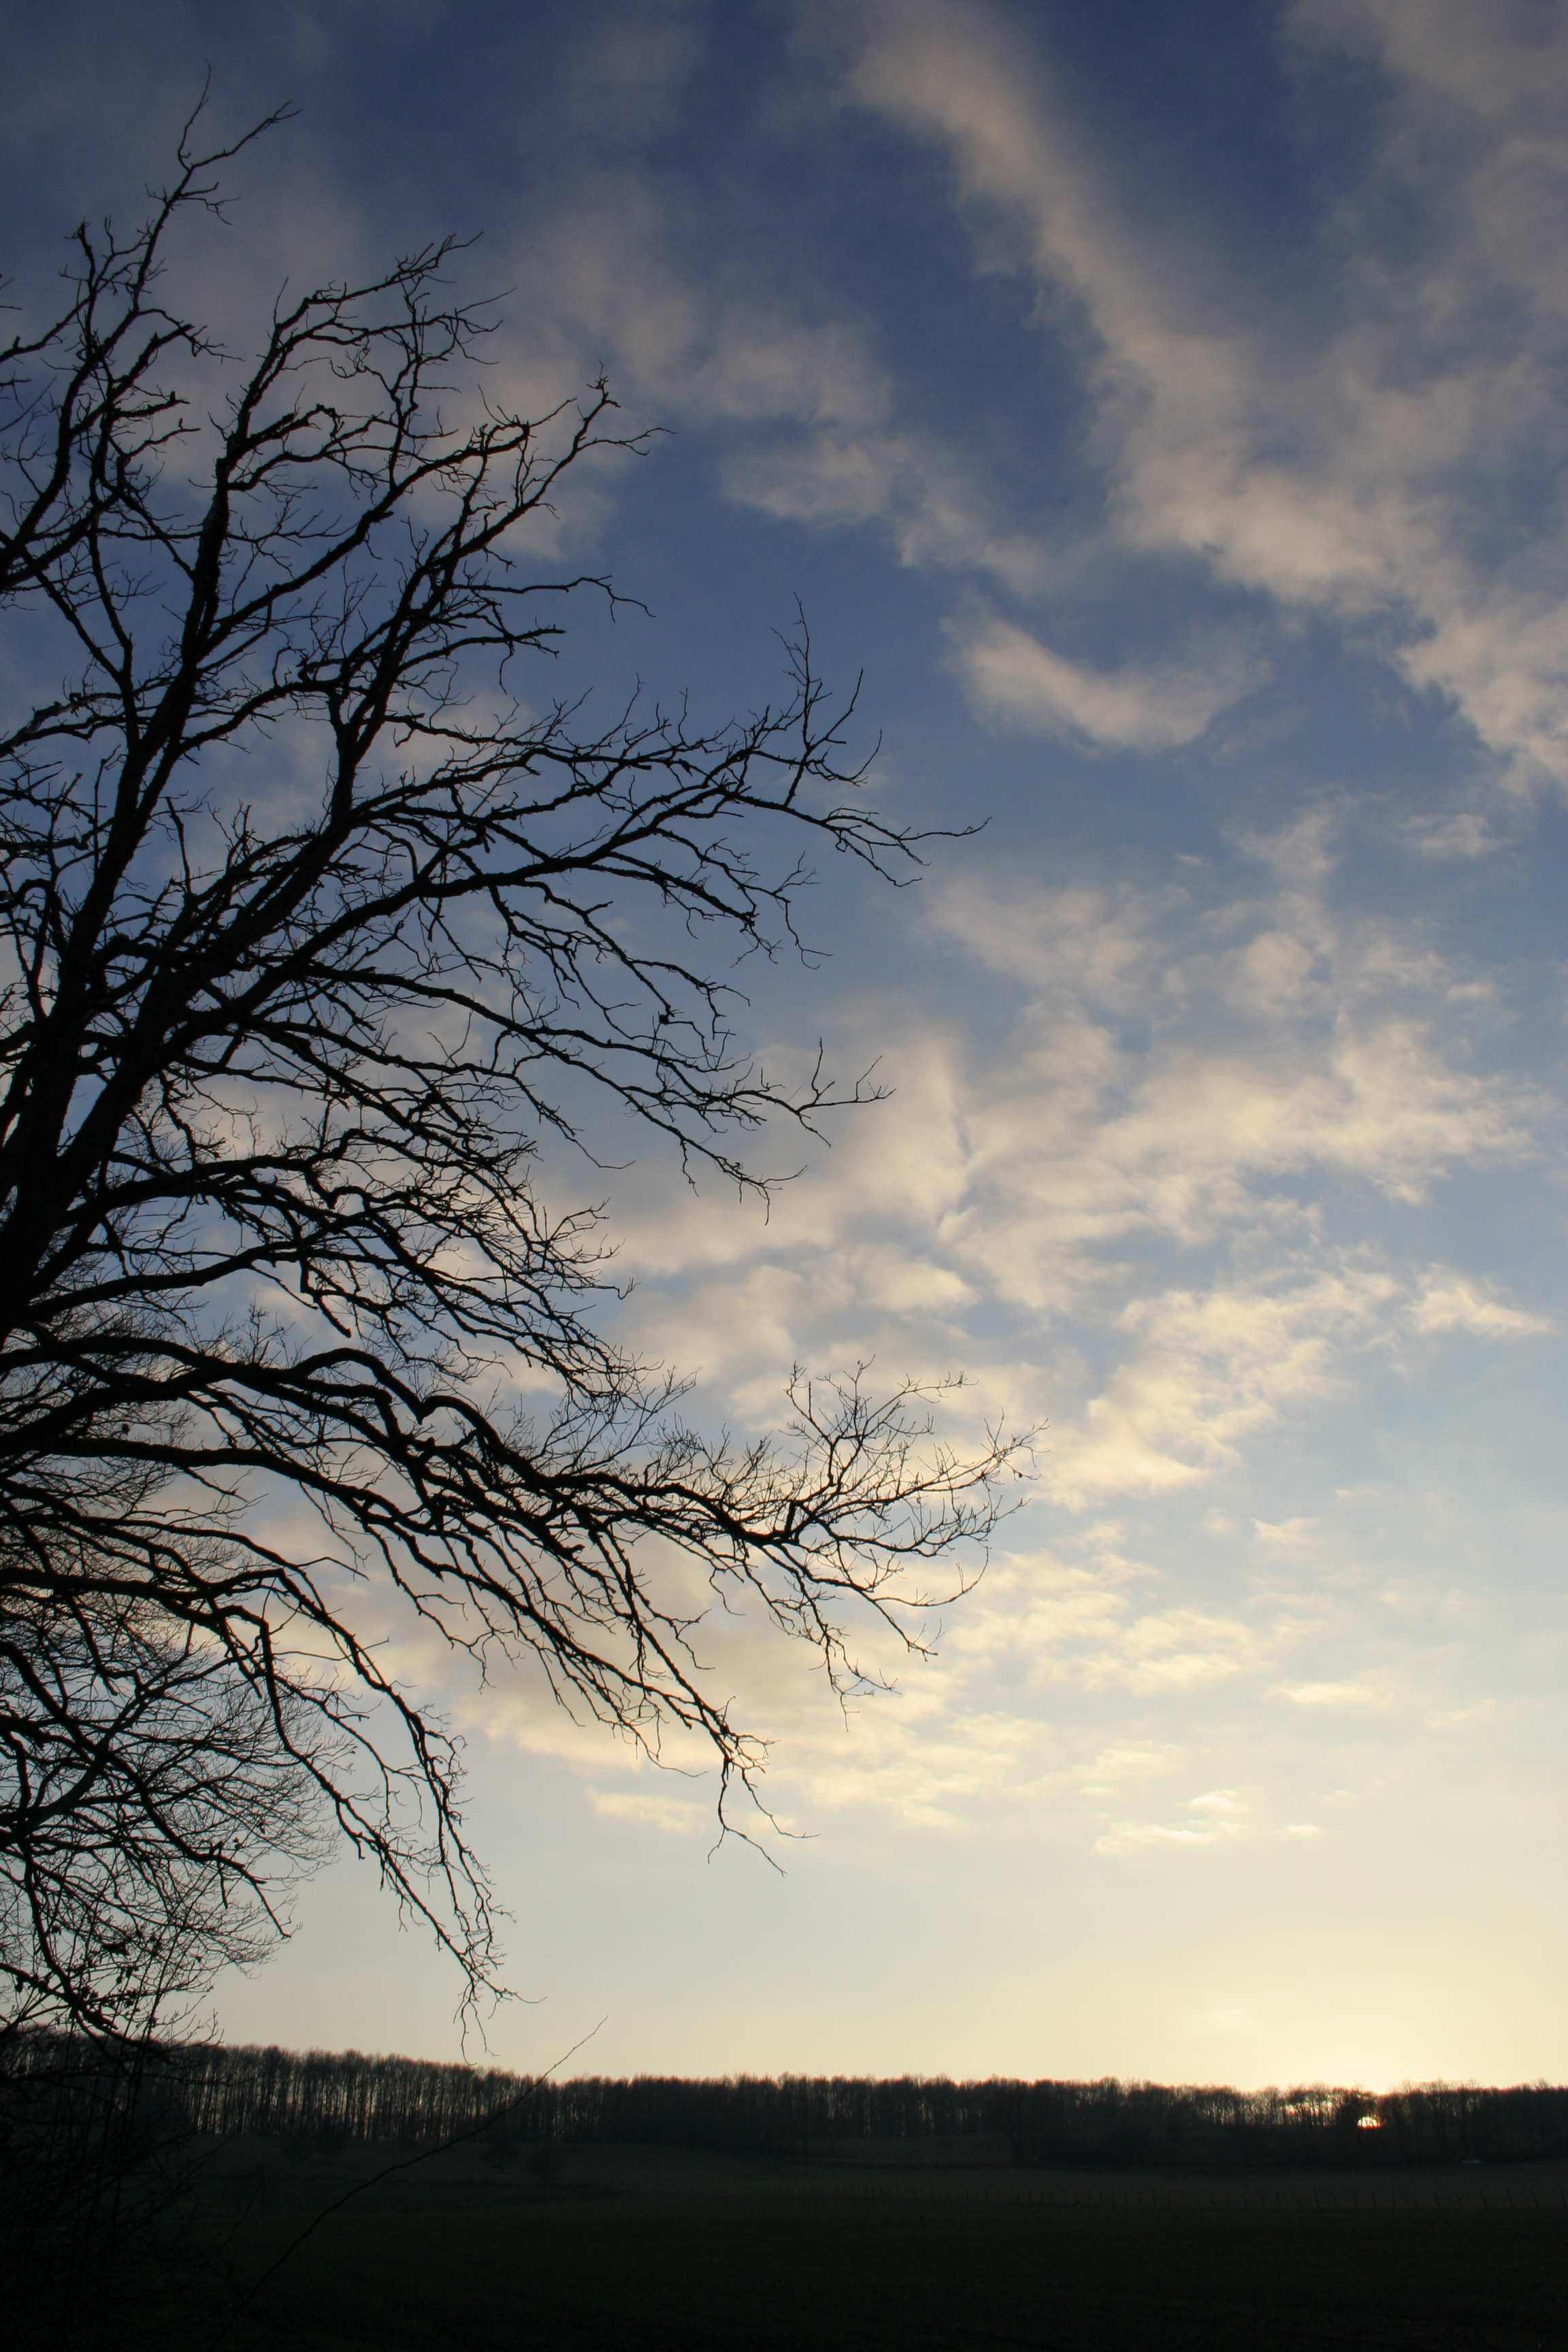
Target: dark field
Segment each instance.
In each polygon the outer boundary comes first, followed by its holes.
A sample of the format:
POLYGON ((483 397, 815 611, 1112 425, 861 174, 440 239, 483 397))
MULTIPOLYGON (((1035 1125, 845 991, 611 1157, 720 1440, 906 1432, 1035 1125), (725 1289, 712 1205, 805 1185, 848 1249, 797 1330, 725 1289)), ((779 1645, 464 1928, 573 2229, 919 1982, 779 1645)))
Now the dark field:
MULTIPOLYGON (((320 2226, 221 2341, 239 2352, 288 2345, 316 2352, 525 2352, 742 2347, 1036 2347, 1089 2352, 1168 2347, 1568 2347, 1568 2172, 1560 2165, 1403 2175, 1174 2179, 1141 2176, 773 2168, 646 2151, 592 2149, 571 2155, 546 2193, 528 2174, 444 2160, 375 2189, 320 2226)), ((263 2150, 208 2175, 198 2231, 234 2281, 252 2280, 363 2164, 283 2166, 263 2150)), ((212 2342, 218 2313, 184 2305, 154 2322, 157 2341, 212 2342)))

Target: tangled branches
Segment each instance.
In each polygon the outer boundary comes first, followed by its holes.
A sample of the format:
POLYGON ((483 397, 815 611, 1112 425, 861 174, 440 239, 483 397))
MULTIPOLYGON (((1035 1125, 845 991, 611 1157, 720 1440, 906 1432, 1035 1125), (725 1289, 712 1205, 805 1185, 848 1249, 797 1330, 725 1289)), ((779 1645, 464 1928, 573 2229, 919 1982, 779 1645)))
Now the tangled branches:
POLYGON ((489 406, 470 389, 487 316, 445 301, 439 246, 367 282, 288 298, 241 368, 172 302, 163 270, 173 224, 215 205, 226 151, 198 152, 188 132, 174 183, 134 236, 79 232, 65 307, 0 353, 0 589, 19 647, 9 675, 51 684, 0 720, 0 1846, 5 1968, 26 2000, 100 2027, 270 1933, 289 1876, 341 1832, 428 1922, 475 1986, 493 1980, 493 1925, 482 1868, 464 1839, 453 1743, 379 1646, 395 1623, 494 1662, 531 1655, 559 1698, 647 1741, 670 1721, 706 1735, 730 1788, 761 1759, 696 1668, 689 1575, 746 1593, 846 1675, 845 1618, 869 1608, 910 1634, 909 1568, 985 1538, 1005 1443, 963 1461, 931 1443, 918 1394, 875 1400, 857 1381, 795 1386, 791 1430, 767 1446, 688 1427, 679 1394, 605 1336, 604 1239, 595 1213, 549 1205, 538 1159, 609 1106, 689 1164, 748 1184, 747 1137, 866 1097, 816 1068, 792 1088, 745 1057, 716 955, 788 948, 803 851, 830 847, 896 878, 920 841, 871 812, 804 641, 779 703, 718 730, 641 705, 595 732, 576 707, 522 701, 520 671, 554 643, 563 602, 605 582, 528 574, 529 524, 594 451, 629 448, 605 389, 540 420, 489 406))

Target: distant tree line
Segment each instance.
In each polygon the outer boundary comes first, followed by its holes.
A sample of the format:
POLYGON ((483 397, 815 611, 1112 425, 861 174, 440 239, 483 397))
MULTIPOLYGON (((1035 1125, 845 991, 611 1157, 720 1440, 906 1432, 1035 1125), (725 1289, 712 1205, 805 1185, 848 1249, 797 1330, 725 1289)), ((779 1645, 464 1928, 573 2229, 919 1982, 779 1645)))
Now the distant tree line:
MULTIPOLYGON (((1568 2086, 1425 2084, 1379 2095, 1324 2084, 1255 2090, 1141 2083, 780 2076, 584 2078, 539 2083, 504 2071, 389 2056, 239 2047, 167 2046, 142 2072, 139 2096, 198 2135, 227 2139, 248 2136, 315 2151, 358 2144, 432 2145, 492 2122, 499 2153, 516 2146, 622 2144, 711 2149, 823 2162, 884 2152, 1042 2165, 1205 2168, 1412 2164, 1568 2158, 1568 2086)), ((31 2083, 43 2100, 79 2101, 98 2063, 86 2043, 39 2032, 12 2036, 0 2052, 13 2097, 31 2083)))

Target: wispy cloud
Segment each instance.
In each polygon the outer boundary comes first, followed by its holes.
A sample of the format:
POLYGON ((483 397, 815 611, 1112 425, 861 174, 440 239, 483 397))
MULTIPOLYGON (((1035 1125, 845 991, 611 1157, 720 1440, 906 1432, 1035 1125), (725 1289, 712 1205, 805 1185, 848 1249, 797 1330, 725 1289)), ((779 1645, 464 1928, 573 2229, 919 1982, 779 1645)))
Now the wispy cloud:
POLYGON ((1413 1321, 1422 1334, 1464 1334, 1489 1339, 1513 1339, 1545 1336, 1556 1328, 1552 1318, 1506 1302, 1490 1286, 1449 1269, 1433 1268, 1426 1277, 1413 1307, 1413 1321))
MULTIPOLYGON (((1077 306, 1111 528, 1128 552, 1182 552, 1226 580, 1353 625, 1373 616, 1409 683, 1444 694, 1515 772, 1568 778, 1568 619, 1556 569, 1543 578, 1536 551, 1487 541, 1488 504, 1500 482, 1542 474, 1563 444, 1553 376, 1568 299, 1554 260, 1563 166, 1542 135, 1568 89, 1564 44, 1474 0, 1423 10, 1384 0, 1310 0, 1289 18, 1299 38, 1372 54, 1391 79, 1386 136, 1368 186, 1346 190, 1340 207, 1341 259, 1324 282, 1319 331, 1310 341, 1238 267, 1222 291, 1212 256, 1126 212, 1110 165, 1083 141, 1016 23, 976 0, 868 1, 845 83, 854 100, 946 153, 961 201, 1013 216, 1040 288, 1077 306), (1428 245, 1418 282, 1381 265, 1370 224, 1391 197, 1423 208, 1428 245), (1506 338, 1483 331, 1505 290, 1513 302, 1506 338)), ((1000 709, 1027 692, 1015 648, 1000 709)), ((1061 688, 1047 664, 1034 672, 1043 700, 1061 688)))
POLYGON ((1304 1681, 1277 1685, 1276 1695, 1296 1707, 1315 1710, 1376 1710, 1392 1704, 1390 1692, 1373 1678, 1359 1677, 1354 1679, 1304 1681))
POLYGON ((1496 854, 1506 844, 1484 814, 1470 809, 1445 815, 1418 816, 1408 821, 1405 830, 1408 842, 1419 856, 1433 860, 1470 860, 1496 854))
POLYGON ((1094 1496, 1134 1493, 1163 1494, 1198 1484, 1237 1459, 1242 1444, 1292 1406, 1327 1396, 1386 1321, 1398 1290, 1390 1276, 1372 1270, 1345 1269, 1297 1283, 1225 1287, 1205 1292, 1173 1290, 1124 1311, 1121 1324, 1134 1338, 1134 1349, 1076 1422, 1058 1430, 1046 1475, 1058 1499, 1080 1508, 1094 1496))
POLYGON ((1234 652, 1220 648, 1206 665, 1100 670, 1070 660, 1026 631, 994 615, 952 624, 951 632, 962 675, 973 705, 985 716, 1028 731, 1061 736, 1106 749, 1162 751, 1188 743, 1203 734, 1218 713, 1259 682, 1257 667, 1234 652))
POLYGON ((713 1804, 646 1790, 608 1790, 594 1787, 587 1791, 592 1810, 602 1818, 627 1822, 668 1835, 692 1836, 707 1833, 710 1838, 719 1832, 713 1804))
POLYGON ((659 184, 637 168, 604 169, 574 187, 571 200, 541 236, 536 222, 517 258, 518 277, 529 298, 521 332, 512 329, 496 357, 510 396, 542 405, 541 353, 553 378, 556 399, 566 385, 610 368, 621 403, 643 413, 638 422, 689 421, 754 427, 807 426, 863 433, 880 425, 889 412, 890 388, 859 324, 848 317, 809 317, 774 292, 761 294, 744 271, 700 262, 691 223, 675 212, 659 184))
POLYGON ((832 529, 875 524, 887 534, 901 564, 978 574, 1026 595, 1060 574, 1060 561, 1038 537, 1005 520, 1006 500, 965 456, 927 431, 847 421, 797 431, 739 452, 727 460, 722 478, 731 497, 777 519, 832 529))
POLYGON ((1197 1850, 1220 1845, 1250 1832, 1251 1802, 1237 1790, 1222 1788, 1187 1799, 1185 1810, 1190 1818, 1184 1821, 1142 1822, 1119 1821, 1094 1841, 1095 1853, 1114 1857, 1156 1849, 1197 1850))

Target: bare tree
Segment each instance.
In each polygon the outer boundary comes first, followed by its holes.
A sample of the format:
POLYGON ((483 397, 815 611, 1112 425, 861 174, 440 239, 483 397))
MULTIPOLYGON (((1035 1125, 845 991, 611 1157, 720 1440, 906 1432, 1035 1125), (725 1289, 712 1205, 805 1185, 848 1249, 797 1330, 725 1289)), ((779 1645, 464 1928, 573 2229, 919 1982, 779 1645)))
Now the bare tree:
POLYGON ((133 236, 78 229, 62 306, 0 353, 0 590, 16 630, 8 681, 49 678, 0 722, 0 1863, 9 1890, 4 1961, 16 1984, 85 2022, 110 2015, 118 1916, 139 1949, 226 1957, 276 1920, 279 1885, 334 1830, 367 1856, 479 1984, 494 1982, 491 1904, 461 1823, 454 1741, 378 1646, 396 1614, 479 1663, 532 1658, 555 1698, 650 1745, 672 1723, 707 1737, 727 1792, 752 1783, 762 1752, 706 1685, 691 1644, 702 1596, 747 1596, 849 1684, 848 1626, 868 1612, 918 1641, 919 1566, 985 1538, 1012 1449, 998 1437, 963 1461, 933 1441, 920 1394, 797 1380, 785 1433, 762 1445, 689 1427, 678 1387, 616 1345, 598 1213, 548 1205, 539 1153, 585 1138, 603 1101, 701 1173, 763 1187, 743 1150, 769 1121, 815 1122, 868 1088, 770 1077, 733 1041, 732 957, 793 947, 800 847, 831 848, 887 877, 918 860, 920 838, 870 812, 803 641, 780 703, 717 730, 640 702, 596 730, 580 704, 524 702, 564 599, 608 584, 522 569, 531 525, 592 451, 631 449, 606 392, 531 422, 484 400, 475 365, 489 316, 446 298, 440 245, 366 282, 284 296, 243 366, 182 311, 163 275, 172 227, 216 203, 231 146, 201 152, 188 129, 173 182, 133 236))

